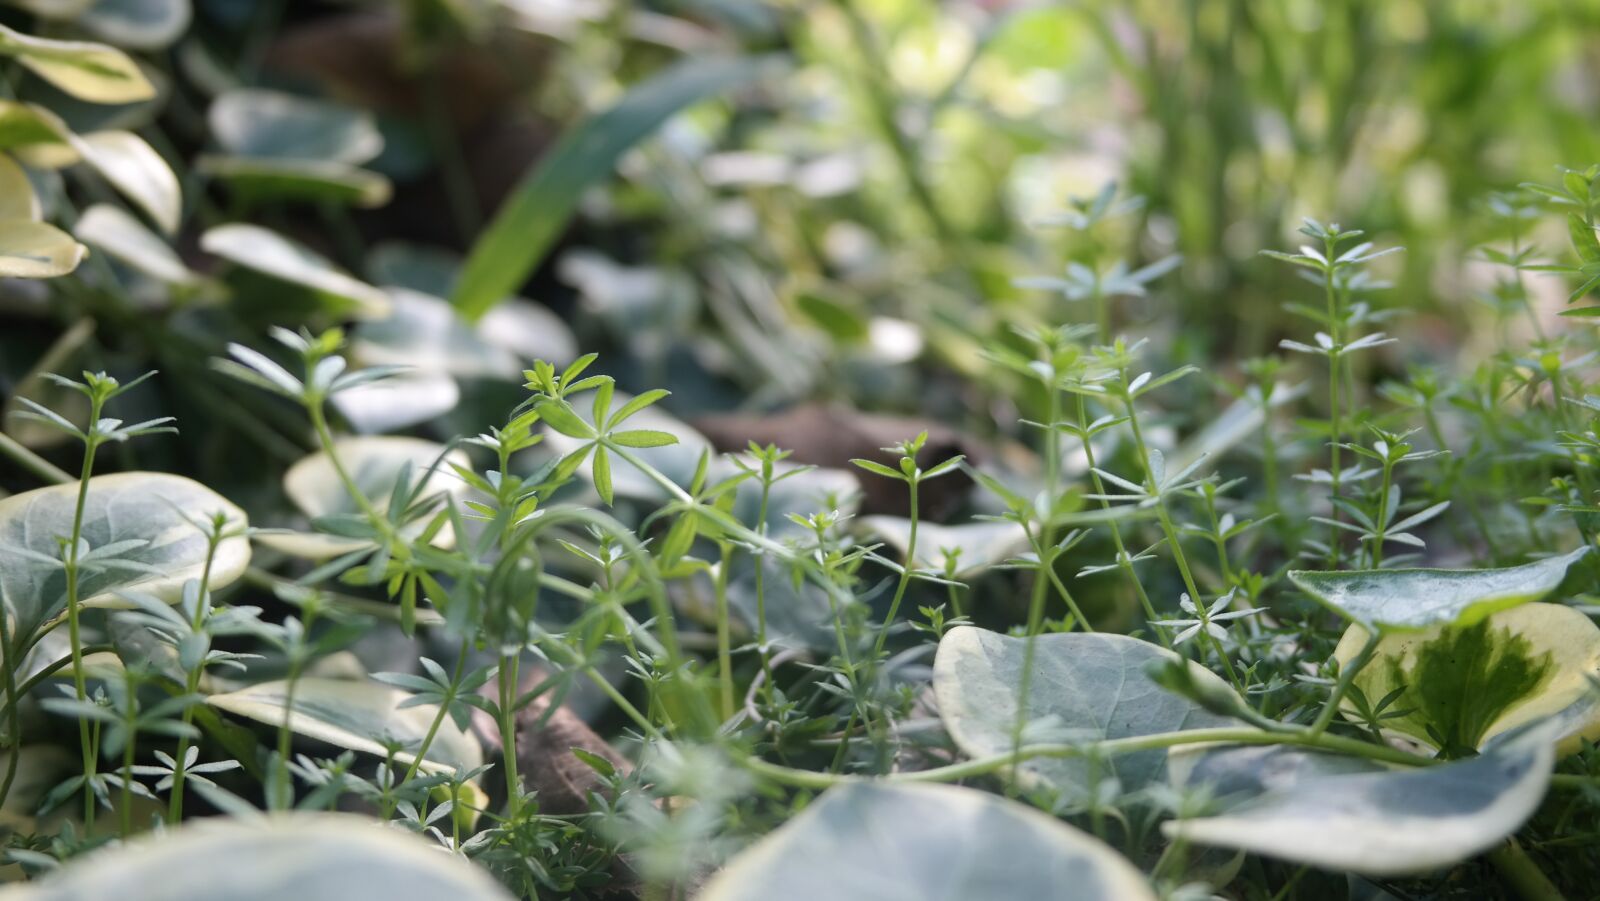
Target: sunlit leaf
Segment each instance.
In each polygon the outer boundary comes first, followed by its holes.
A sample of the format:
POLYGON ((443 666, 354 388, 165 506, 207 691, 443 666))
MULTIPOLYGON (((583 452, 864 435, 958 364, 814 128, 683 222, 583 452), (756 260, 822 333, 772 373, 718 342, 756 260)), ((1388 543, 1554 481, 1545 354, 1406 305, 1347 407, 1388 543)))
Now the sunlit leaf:
MULTIPOLYGON (((1600 628, 1578 610, 1554 604, 1532 603, 1495 613, 1469 626, 1436 627, 1422 632, 1384 635, 1355 682, 1369 700, 1403 689, 1390 706, 1394 712, 1406 714, 1384 719, 1385 728, 1431 746, 1446 745, 1457 754, 1479 748, 1497 735, 1583 704, 1591 713, 1564 726, 1562 737, 1572 746, 1580 738, 1600 738, 1600 712, 1585 701, 1595 693, 1590 679, 1600 678, 1600 628)), ((1348 665, 1366 642, 1368 632, 1356 624, 1349 628, 1334 652, 1341 665, 1348 665)), ((1347 717, 1355 708, 1346 703, 1347 717)))

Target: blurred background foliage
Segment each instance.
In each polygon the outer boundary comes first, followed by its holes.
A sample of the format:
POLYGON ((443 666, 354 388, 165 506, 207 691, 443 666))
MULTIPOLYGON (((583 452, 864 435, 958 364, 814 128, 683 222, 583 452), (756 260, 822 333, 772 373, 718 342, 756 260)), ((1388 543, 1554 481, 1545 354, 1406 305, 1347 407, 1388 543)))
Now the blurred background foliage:
MULTIPOLYGON (((1372 302, 1415 310, 1369 376, 1498 351, 1496 281, 1469 261, 1476 246, 1507 237, 1492 193, 1600 158, 1593 125, 1600 110, 1600 3, 1593 0, 1183 0, 1044 2, 897 0, 414 0, 386 3, 249 0, 11 1, 0 22, 38 35, 103 39, 135 52, 161 91, 157 100, 107 108, 74 102, 12 65, 4 80, 16 98, 44 102, 77 131, 117 126, 144 136, 181 177, 184 215, 174 243, 192 278, 159 280, 102 251, 72 279, 5 283, 0 312, 0 388, 27 394, 41 368, 164 369, 152 410, 177 415, 194 440, 133 451, 119 465, 192 471, 236 497, 274 489, 259 473, 295 460, 310 442, 292 414, 203 370, 227 339, 254 344, 268 325, 318 324, 377 315, 259 273, 260 234, 235 234, 231 250, 200 238, 225 222, 253 222, 290 237, 395 298, 397 314, 356 326, 358 356, 404 362, 430 352, 452 387, 419 384, 405 405, 428 415, 376 423, 443 436, 480 431, 514 402, 517 365, 490 367, 475 336, 506 337, 521 358, 596 350, 624 387, 670 386, 673 413, 764 412, 811 400, 937 418, 986 439, 1010 430, 1029 397, 981 356, 1017 323, 1095 319, 1070 293, 1027 286, 1078 261, 1100 273, 1183 257, 1150 298, 1135 284, 1111 312, 1120 331, 1158 336, 1162 352, 1237 385, 1242 360, 1271 352, 1292 329, 1282 304, 1304 290, 1290 270, 1257 257, 1258 249, 1292 247, 1301 216, 1338 220, 1410 251, 1383 261, 1394 288, 1372 302), (748 78, 650 129, 581 187, 573 213, 533 195, 527 266, 519 325, 456 323, 438 301, 456 291, 455 268, 524 177, 552 155, 559 139, 630 93, 648 106, 648 85, 673 66, 726 57, 761 58, 748 78), (1061 214, 1116 183, 1115 220, 1088 239, 1061 214), (334 105, 298 121, 243 89, 265 89, 334 105)), ((120 203, 103 185, 73 170, 30 173, 53 218, 71 224, 88 205, 120 203)), ((1227 396, 1199 382, 1176 408, 1195 424, 1227 396)), ((1563 294, 1552 278, 1534 283, 1552 316, 1563 294)))

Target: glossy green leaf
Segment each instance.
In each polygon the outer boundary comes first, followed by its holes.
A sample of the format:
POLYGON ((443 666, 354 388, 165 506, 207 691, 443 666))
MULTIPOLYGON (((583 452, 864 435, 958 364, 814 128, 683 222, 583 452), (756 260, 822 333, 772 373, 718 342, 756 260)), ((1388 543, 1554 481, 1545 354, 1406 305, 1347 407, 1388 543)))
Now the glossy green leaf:
MULTIPOLYGON (((1178 658, 1168 650, 1128 636, 1100 633, 1062 633, 1037 636, 1027 709, 1029 723, 1059 735, 1035 737, 1034 741, 1100 741, 1182 730, 1237 725, 1235 721, 1206 711, 1157 685, 1146 672, 1152 664, 1178 658)), ((982 757, 1011 752, 1026 640, 967 626, 948 631, 939 643, 932 682, 941 718, 955 743, 967 756, 982 757)), ((1037 758, 1018 768, 1023 776, 1059 789, 1082 791, 1089 781, 1090 764, 1081 758, 1037 758)), ((1162 777, 1166 755, 1158 750, 1123 755, 1099 764, 1099 772, 1116 775, 1125 791, 1135 791, 1162 777)), ((1190 662, 1192 677, 1221 691, 1230 690, 1214 674, 1190 662)))
MULTIPOLYGON (((411 698, 409 693, 374 682, 310 677, 295 681, 286 724, 293 733, 349 749, 384 757, 386 741, 396 741, 407 747, 418 747, 437 717, 437 706, 426 704, 401 706, 411 698)), ((209 697, 206 702, 222 711, 277 727, 285 723, 286 681, 273 681, 209 697)), ((458 768, 472 769, 482 763, 482 748, 475 737, 445 717, 420 768, 435 771, 452 771, 458 768)), ((408 766, 415 758, 412 752, 398 752, 395 758, 408 766)))
POLYGON ((1418 769, 1305 778, 1217 816, 1169 822, 1162 826, 1167 836, 1205 845, 1237 849, 1331 870, 1381 876, 1414 874, 1457 863, 1492 847, 1520 827, 1538 806, 1546 791, 1554 757, 1552 729, 1533 728, 1475 758, 1418 769))
POLYGON ((684 61, 629 91, 615 106, 572 128, 515 189, 477 242, 451 300, 467 319, 476 320, 503 299, 511 296, 545 256, 572 215, 583 192, 608 178, 622 154, 656 129, 675 112, 714 94, 755 80, 774 66, 769 58, 703 58, 684 61))
MULTIPOLYGON (((434 498, 464 492, 468 487, 452 469, 452 464, 470 469, 471 459, 458 448, 446 454, 444 445, 409 437, 371 436, 336 439, 334 449, 351 479, 379 512, 386 511, 398 476, 409 468, 413 483, 424 476, 437 459, 444 458, 421 487, 420 498, 434 498)), ((359 513, 359 504, 350 496, 326 452, 318 451, 298 461, 284 473, 283 488, 292 503, 310 519, 359 513)), ((370 545, 366 540, 323 533, 274 531, 258 533, 255 540, 286 553, 313 559, 330 557, 370 545)), ((448 524, 435 537, 435 544, 448 548, 455 538, 448 524)), ((406 525, 401 534, 416 536, 426 528, 426 519, 406 525)))
POLYGON ((155 901, 208 898, 232 901, 397 901, 447 898, 453 901, 509 901, 513 897, 481 868, 437 850, 429 841, 355 815, 292 813, 246 821, 213 816, 77 858, 48 877, 12 890, 17 901, 155 901))
MULTIPOLYGON (((93 477, 89 484, 82 534, 91 549, 120 545, 122 549, 87 568, 80 577, 80 596, 86 606, 120 606, 116 591, 136 591, 175 603, 184 582, 201 575, 207 543, 203 532, 186 518, 224 513, 235 530, 248 525, 244 512, 201 484, 179 476, 160 473, 133 472, 93 477)), ((67 484, 28 491, 0 500, 0 592, 24 635, 65 608, 66 592, 58 538, 70 536, 79 485, 67 484)), ((250 559, 250 543, 241 536, 223 540, 211 569, 211 586, 217 590, 242 575, 250 559)))
POLYGON ((348 275, 324 258, 294 241, 261 227, 244 224, 231 224, 209 229, 201 238, 201 249, 272 278, 303 287, 335 309, 357 318, 377 318, 388 314, 391 302, 385 293, 348 275))
MULTIPOLYGON (((1600 629, 1582 612, 1556 604, 1532 603, 1501 611, 1469 626, 1438 627, 1422 632, 1385 635, 1354 683, 1372 701, 1402 689, 1390 708, 1405 715, 1384 719, 1386 729, 1433 747, 1448 747, 1453 756, 1482 747, 1488 740, 1521 726, 1579 706, 1590 710, 1588 717, 1571 717, 1560 736, 1572 747, 1579 738, 1600 738, 1600 718, 1588 700, 1593 692, 1590 679, 1600 678, 1600 629)), ((1350 626, 1335 651, 1335 657, 1345 666, 1359 653, 1369 634, 1360 626, 1350 626)), ((1356 708, 1347 702, 1345 714, 1351 716, 1356 708)))
POLYGON ((1297 587, 1345 618, 1381 632, 1418 630, 1447 623, 1470 625, 1499 610, 1538 600, 1556 590, 1576 564, 1588 555, 1589 547, 1582 547, 1567 554, 1509 568, 1472 570, 1414 569, 1336 572, 1291 571, 1288 576, 1297 587))
POLYGON ((1104 843, 1040 811, 978 790, 951 786, 858 784, 834 787, 783 826, 735 858, 697 895, 697 901, 878 901, 885 899, 1029 899, 1033 901, 1154 901, 1155 896, 1139 871, 1104 843))
POLYGON ((0 25, 0 55, 12 56, 34 73, 67 93, 84 100, 99 103, 125 103, 148 99, 155 95, 155 89, 133 60, 120 50, 101 44, 87 42, 51 40, 27 35, 0 25))

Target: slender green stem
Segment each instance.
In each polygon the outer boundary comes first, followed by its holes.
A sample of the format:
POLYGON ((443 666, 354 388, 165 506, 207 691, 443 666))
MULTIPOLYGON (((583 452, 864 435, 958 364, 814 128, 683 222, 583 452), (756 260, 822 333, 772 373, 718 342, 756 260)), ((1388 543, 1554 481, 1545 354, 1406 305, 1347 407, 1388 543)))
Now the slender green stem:
POLYGON ((732 556, 732 543, 722 542, 718 570, 715 582, 716 629, 719 693, 721 704, 721 714, 723 721, 731 720, 735 710, 735 695, 733 682, 728 585, 732 556))
POLYGON ((508 797, 507 802, 508 818, 514 820, 520 812, 522 800, 522 786, 518 775, 514 702, 517 692, 520 657, 516 654, 503 654, 500 659, 500 666, 497 678, 499 687, 498 724, 500 733, 508 797))
MULTIPOLYGON (((207 551, 199 582, 195 609, 192 614, 190 626, 193 632, 198 633, 204 628, 209 606, 209 586, 212 568, 218 546, 222 536, 219 528, 207 534, 207 551)), ((184 785, 186 773, 186 757, 190 742, 189 736, 185 734, 179 737, 176 754, 174 758, 173 780, 170 792, 167 819, 168 824, 176 824, 181 819, 184 796, 184 785)), ((200 680, 204 671, 205 662, 202 658, 187 673, 185 691, 190 697, 198 692, 200 680)), ((186 727, 193 724, 193 706, 185 708, 182 714, 182 722, 186 727)))
MULTIPOLYGON (((1166 502, 1165 494, 1152 467, 1149 448, 1142 432, 1133 398, 1125 390, 1122 396, 1127 412, 1127 416, 1136 451, 1141 459, 1148 491, 1154 499, 1158 520, 1186 588, 1202 621, 1207 621, 1207 606, 1194 577, 1166 502)), ((1202 628, 1199 633, 1219 659, 1231 684, 1243 694, 1244 688, 1221 641, 1206 628, 1202 628)), ((1124 371, 1124 386, 1128 382, 1124 371)))
POLYGON ((408 782, 415 776, 445 719, 449 714, 450 705, 454 700, 464 673, 465 664, 471 648, 471 636, 463 638, 458 651, 451 683, 451 693, 439 707, 402 780, 401 784, 408 782))
MULTIPOLYGON (((1334 243, 1331 238, 1325 241, 1325 256, 1328 261, 1324 273, 1324 281, 1327 317, 1333 347, 1328 351, 1329 369, 1330 447, 1330 500, 1338 500, 1341 488, 1341 446, 1343 428, 1341 403, 1342 317, 1339 309, 1336 276, 1334 243)), ((1329 551, 1329 566, 1337 568, 1339 562, 1341 529, 1330 524, 1329 551)), ((1330 503, 1329 519, 1337 522, 1339 518, 1338 503, 1330 503)))
MULTIPOLYGON (((1127 551, 1119 525, 1113 520, 1108 523, 1119 568, 1134 589, 1147 622, 1153 622, 1158 618, 1153 605, 1134 567, 1131 556, 1127 551)), ((1087 401, 1081 393, 1077 397, 1077 427, 1093 487, 1096 494, 1101 496, 1100 504, 1103 510, 1109 513, 1113 507, 1106 497, 1105 483, 1096 470, 1097 465, 1091 440, 1088 434, 1087 401)), ((1170 648, 1171 640, 1167 631, 1160 626, 1150 625, 1151 629, 1161 644, 1170 648)))
POLYGON ((742 763, 754 773, 778 783, 803 788, 824 789, 840 783, 870 781, 946 783, 993 774, 1030 759, 1051 758, 1110 757, 1193 744, 1285 745, 1310 748, 1404 766, 1428 766, 1435 761, 1386 746, 1332 734, 1312 735, 1307 731, 1278 732, 1251 728, 1222 727, 1150 734, 1089 744, 1041 744, 1024 746, 1011 753, 993 755, 919 771, 895 773, 880 777, 818 772, 781 766, 753 757, 742 763))
POLYGON ((918 503, 919 499, 918 480, 913 478, 908 482, 910 523, 905 556, 897 585, 884 621, 881 626, 874 644, 872 662, 874 666, 883 653, 889 633, 896 618, 916 564, 919 518, 918 503))
POLYGON ((1511 886, 1523 901, 1565 901, 1565 896, 1521 846, 1513 836, 1486 854, 1487 860, 1493 865, 1502 879, 1511 886))
POLYGON ((1309 733, 1314 736, 1321 736, 1332 722, 1338 711, 1344 697, 1358 675, 1370 661, 1380 641, 1380 633, 1371 632, 1355 658, 1343 667, 1328 699, 1310 728, 1309 733))
MULTIPOLYGON (((91 407, 85 439, 85 448, 65 566, 67 620, 76 700, 81 702, 87 700, 87 685, 83 659, 79 608, 80 604, 79 562, 83 522, 94 461, 99 442, 97 432, 103 401, 97 391, 91 394, 91 407)), ((89 719, 79 719, 80 742, 83 760, 84 786, 84 827, 92 832, 95 815, 95 799, 92 787, 97 767, 97 756, 93 731, 89 719)))

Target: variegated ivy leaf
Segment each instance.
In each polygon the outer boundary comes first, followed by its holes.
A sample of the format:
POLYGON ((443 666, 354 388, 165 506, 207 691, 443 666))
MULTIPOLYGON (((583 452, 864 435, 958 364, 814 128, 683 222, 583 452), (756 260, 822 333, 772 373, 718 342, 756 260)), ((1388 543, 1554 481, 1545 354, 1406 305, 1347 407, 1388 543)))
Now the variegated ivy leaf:
POLYGON ((86 42, 52 40, 27 35, 0 25, 0 55, 10 56, 37 75, 69 94, 89 102, 115 104, 145 100, 155 96, 155 89, 134 61, 121 51, 105 45, 86 42))
MULTIPOLYGON (((1203 710, 1193 702, 1163 689, 1146 673, 1151 664, 1177 659, 1176 655, 1156 645, 1126 636, 1101 633, 1063 633, 1037 636, 1027 706, 1029 723, 1060 732, 1059 737, 1038 737, 1033 741, 1098 741, 1182 730, 1237 725, 1235 720, 1203 710)), ((955 744, 970 757, 986 757, 1012 751, 1026 641, 969 626, 948 631, 940 641, 934 666, 933 686, 941 717, 955 744)), ((1080 758, 1035 758, 1018 767, 1023 777, 1066 791, 1082 792, 1089 784, 1091 763, 1080 758)), ((1098 764, 1100 774, 1117 777, 1126 791, 1135 791, 1162 777, 1166 756, 1159 750, 1124 755, 1098 764)), ((1190 662, 1191 678, 1218 692, 1231 691, 1216 675, 1190 662)))
POLYGON ((1414 569, 1332 572, 1290 571, 1289 578, 1296 586, 1344 618, 1380 632, 1414 631, 1448 623, 1470 625, 1495 612, 1540 599, 1558 589, 1570 571, 1588 556, 1590 548, 1586 546, 1560 556, 1508 568, 1469 570, 1414 569))
MULTIPOLYGON (((373 436, 337 439, 334 451, 357 487, 380 513, 387 512, 400 476, 406 472, 419 502, 465 491, 468 487, 451 466, 470 467, 470 459, 461 449, 449 450, 437 443, 407 437, 373 436)), ((356 520, 361 509, 350 495, 327 453, 318 451, 295 463, 284 475, 284 490, 293 504, 313 521, 322 517, 325 528, 335 529, 342 522, 356 520)), ((256 541, 288 554, 315 559, 327 558, 373 545, 370 539, 323 532, 293 532, 274 531, 257 533, 256 541)), ((401 536, 415 538, 427 528, 428 516, 402 527, 401 536)), ((454 532, 447 523, 434 537, 435 545, 448 548, 454 540, 454 532)))
MULTIPOLYGON (((1353 683, 1372 704, 1398 690, 1387 709, 1397 714, 1381 720, 1384 729, 1442 750, 1446 756, 1459 757, 1474 753, 1494 737, 1551 715, 1568 712, 1559 735, 1571 746, 1581 738, 1600 738, 1600 705, 1594 703, 1593 679, 1600 678, 1600 628, 1578 610, 1554 604, 1534 603, 1505 610, 1470 625, 1438 627, 1423 632, 1383 635, 1369 663, 1360 672, 1353 683)), ((1366 643, 1368 633, 1360 626, 1351 626, 1334 653, 1341 665, 1348 665, 1366 643)), ((1347 701, 1344 714, 1355 719, 1355 706, 1347 701)))
MULTIPOLYGON (((411 694, 373 682, 309 677, 295 681, 291 697, 286 681, 267 682, 208 698, 208 703, 220 710, 274 726, 285 725, 294 733, 356 751, 385 756, 387 743, 398 743, 401 748, 416 748, 437 719, 437 706, 417 703, 411 694)), ((429 747, 420 769, 445 772, 474 768, 482 764, 482 750, 478 740, 446 716, 429 747)), ((414 751, 399 751, 395 759, 408 766, 415 758, 414 751)))
MULTIPOLYGON (((197 523, 218 512, 228 517, 230 533, 241 533, 248 521, 244 512, 208 488, 187 478, 161 473, 134 472, 92 477, 89 484, 81 535, 87 544, 80 556, 83 571, 78 584, 82 603, 88 606, 123 606, 116 593, 135 590, 174 604, 180 597, 183 584, 202 573, 208 541, 197 523)), ((71 532, 78 492, 76 483, 36 489, 0 500, 0 594, 16 620, 19 634, 28 634, 64 609, 67 602, 61 543, 71 532)), ((211 568, 210 583, 213 591, 232 582, 244 572, 250 559, 250 543, 241 534, 221 541, 211 568)))
POLYGON ((395 901, 399 899, 450 899, 454 901, 509 901, 513 897, 484 870, 437 850, 425 840, 350 814, 290 813, 271 818, 237 819, 210 817, 76 859, 51 875, 14 890, 17 901, 155 901, 174 898, 207 898, 254 901, 291 897, 298 901, 395 901))
POLYGON ((1025 899, 1032 901, 1155 901, 1145 878, 1125 859, 1098 840, 1040 811, 978 790, 953 786, 856 784, 831 789, 792 820, 732 860, 702 891, 697 901, 877 901, 900 898, 1025 899))
POLYGON ((382 291, 345 273, 328 260, 299 244, 275 232, 253 225, 235 223, 212 228, 201 236, 201 249, 275 280, 303 289, 321 305, 358 319, 381 318, 389 313, 391 306, 388 296, 382 291))
POLYGON ((1553 728, 1546 724, 1518 734, 1477 757, 1441 765, 1394 771, 1306 776, 1216 816, 1167 822, 1162 829, 1171 838, 1270 856, 1320 868, 1376 876, 1393 876, 1420 873, 1456 863, 1488 849, 1518 829, 1537 808, 1546 791, 1553 762, 1553 728))

